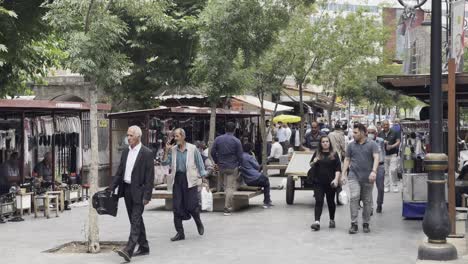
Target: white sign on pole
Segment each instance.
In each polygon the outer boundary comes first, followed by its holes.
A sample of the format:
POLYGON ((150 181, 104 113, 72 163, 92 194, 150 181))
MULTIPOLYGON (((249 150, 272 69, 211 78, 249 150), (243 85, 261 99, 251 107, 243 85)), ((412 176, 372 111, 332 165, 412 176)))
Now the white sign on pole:
POLYGON ((454 58, 456 62, 456 71, 459 72, 463 71, 464 37, 464 27, 465 5, 465 1, 463 0, 452 1, 452 14, 451 19, 452 17, 451 30, 451 58, 454 58))

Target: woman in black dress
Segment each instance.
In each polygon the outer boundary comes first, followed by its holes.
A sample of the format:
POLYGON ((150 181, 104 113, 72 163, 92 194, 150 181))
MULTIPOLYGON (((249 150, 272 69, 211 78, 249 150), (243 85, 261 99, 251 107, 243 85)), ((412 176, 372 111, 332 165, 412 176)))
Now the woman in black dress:
POLYGON ((320 144, 318 149, 312 157, 311 166, 314 170, 313 172, 314 194, 316 202, 315 207, 315 221, 310 227, 315 231, 320 230, 320 219, 324 203, 324 198, 326 195, 330 218, 329 228, 335 228, 335 217, 336 205, 334 199, 336 191, 341 179, 341 162, 339 156, 333 149, 328 136, 322 136, 320 140, 320 144))

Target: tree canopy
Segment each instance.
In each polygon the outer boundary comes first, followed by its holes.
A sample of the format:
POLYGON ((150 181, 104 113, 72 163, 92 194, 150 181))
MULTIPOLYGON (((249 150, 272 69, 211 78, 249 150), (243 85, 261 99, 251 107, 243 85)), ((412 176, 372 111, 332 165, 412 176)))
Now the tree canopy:
POLYGON ((6 1, 0 0, 0 98, 24 94, 28 89, 27 84, 31 82, 39 82, 44 75, 46 75, 49 68, 55 66, 63 58, 63 54, 60 49, 60 43, 51 32, 50 28, 43 18, 48 9, 43 6, 43 0, 28 0, 6 1))

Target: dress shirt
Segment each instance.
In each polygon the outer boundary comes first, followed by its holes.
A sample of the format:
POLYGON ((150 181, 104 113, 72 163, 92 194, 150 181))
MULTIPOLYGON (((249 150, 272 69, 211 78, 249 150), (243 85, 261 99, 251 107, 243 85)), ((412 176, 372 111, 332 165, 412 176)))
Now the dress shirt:
POLYGON ((266 139, 267 142, 272 142, 273 140, 273 128, 268 128, 267 126, 266 130, 267 134, 266 139))
POLYGON ((299 130, 296 130, 295 135, 295 142, 294 146, 296 147, 300 147, 301 143, 300 132, 299 130))
POLYGON ((272 146, 271 153, 269 158, 273 158, 278 159, 283 155, 283 149, 281 144, 277 142, 275 142, 272 146))
POLYGON ((290 141, 292 134, 292 132, 290 128, 288 126, 286 129, 286 141, 290 141))
POLYGON ((287 139, 287 133, 285 128, 282 127, 278 129, 277 134, 278 141, 281 143, 286 141, 287 139))
POLYGON ((142 145, 140 142, 138 145, 133 148, 132 149, 130 145, 129 148, 129 150, 127 158, 125 171, 124 178, 124 182, 128 184, 132 183, 131 182, 131 178, 133 169, 138 155, 142 146, 142 145))

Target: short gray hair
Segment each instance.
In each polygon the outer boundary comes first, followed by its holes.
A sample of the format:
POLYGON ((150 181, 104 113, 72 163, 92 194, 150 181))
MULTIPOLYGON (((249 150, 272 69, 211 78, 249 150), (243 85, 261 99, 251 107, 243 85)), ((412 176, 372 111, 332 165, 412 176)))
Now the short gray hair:
POLYGON ((186 133, 184 129, 182 128, 178 128, 174 130, 174 134, 178 131, 181 135, 181 136, 185 138, 186 137, 186 133))
POLYGON ((131 130, 134 131, 137 137, 140 138, 142 137, 142 131, 140 127, 135 125, 128 128, 130 129, 127 130, 131 130))

